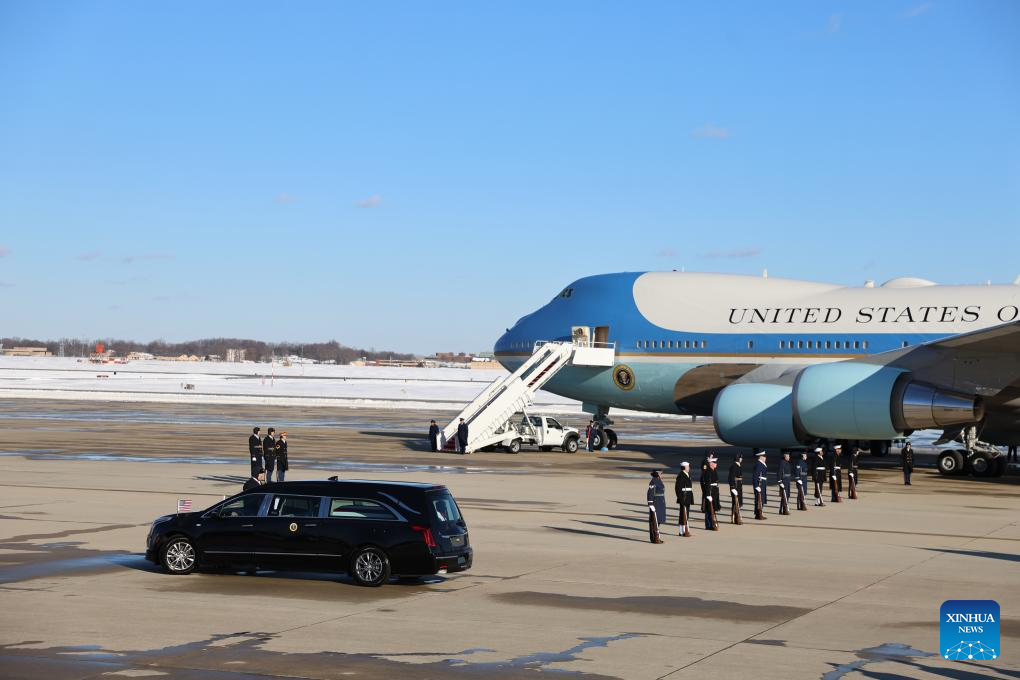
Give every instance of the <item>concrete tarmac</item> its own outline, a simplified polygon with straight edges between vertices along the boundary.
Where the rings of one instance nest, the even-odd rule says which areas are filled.
[[[1020,678],[1020,494],[1016,476],[994,481],[939,477],[933,470],[919,470],[908,488],[889,460],[865,465],[858,499],[779,517],[772,488],[768,521],[756,522],[746,507],[743,527],[723,522],[720,532],[706,532],[696,512],[692,539],[677,537],[675,504],[671,502],[663,546],[648,543],[644,496],[650,469],[675,470],[683,459],[696,466],[708,446],[720,452],[726,470],[731,450],[714,440],[711,425],[676,419],[620,419],[621,450],[601,454],[549,452],[450,454],[425,451],[421,413],[391,411],[66,403],[0,400],[0,657],[0,678],[172,677],[177,678],[534,678],[550,672],[578,678]],[[340,476],[445,483],[457,497],[471,530],[476,565],[468,572],[365,590],[343,576],[303,573],[166,575],[141,557],[150,521],[190,497],[199,509],[237,491],[248,473],[245,441],[252,424],[288,429],[294,480]],[[977,663],[949,662],[939,656],[939,606],[947,599],[996,599],[1002,607],[1002,651],[997,660]],[[665,473],[670,502],[674,473]]]

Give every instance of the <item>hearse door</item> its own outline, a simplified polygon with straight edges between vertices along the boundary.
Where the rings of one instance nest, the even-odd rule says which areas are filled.
[[[256,538],[258,523],[265,520],[259,517],[260,509],[266,498],[266,494],[248,494],[225,504],[205,515],[202,520],[202,532],[198,538],[200,548],[206,561],[224,564],[242,562],[250,560]]]
[[[274,495],[269,505],[266,517],[262,518],[255,551],[256,559],[260,565],[282,569],[299,570],[313,570],[329,568],[332,561],[328,544],[323,541],[323,519],[320,515],[322,498],[318,496],[292,495]]]

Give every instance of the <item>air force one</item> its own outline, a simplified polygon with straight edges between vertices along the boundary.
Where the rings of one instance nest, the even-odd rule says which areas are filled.
[[[945,474],[999,475],[1005,470],[1005,460],[992,445],[1020,445],[1020,285],[939,285],[917,278],[896,278],[880,286],[850,287],[787,279],[701,273],[647,272],[596,275],[573,282],[542,308],[522,318],[496,342],[496,358],[510,371],[519,367],[542,341],[568,341],[605,350],[609,358],[599,366],[565,365],[544,387],[547,391],[584,402],[584,409],[608,426],[610,408],[712,417],[719,438],[734,446],[801,449],[821,441],[852,441],[883,454],[892,440],[922,429],[943,430],[937,444],[959,442],[961,446],[939,453],[938,469]]]

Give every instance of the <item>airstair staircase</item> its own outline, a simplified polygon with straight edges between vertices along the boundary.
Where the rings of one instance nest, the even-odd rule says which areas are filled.
[[[544,342],[537,345],[533,354],[514,372],[492,383],[457,415],[440,433],[440,447],[444,450],[454,450],[459,422],[462,417],[467,424],[469,436],[465,453],[469,453],[491,441],[512,416],[533,404],[538,391],[562,369],[570,363],[576,347],[572,342]]]

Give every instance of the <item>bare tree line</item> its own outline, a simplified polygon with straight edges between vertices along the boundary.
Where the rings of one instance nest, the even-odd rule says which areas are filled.
[[[55,340],[42,340],[14,337],[0,338],[0,342],[6,348],[20,346],[45,347],[55,355],[59,354],[62,344],[64,356],[87,356],[93,352],[97,342],[103,343],[106,349],[114,350],[120,357],[131,352],[143,352],[158,356],[195,355],[201,357],[217,356],[225,360],[228,349],[244,349],[247,360],[268,361],[273,357],[282,357],[294,355],[318,361],[333,361],[339,364],[346,364],[361,358],[408,360],[416,357],[412,354],[348,347],[336,341],[305,343],[269,343],[256,340],[232,338],[212,338],[173,343],[157,340],[146,343],[128,340],[106,338],[89,339],[77,338],[66,338]]]

